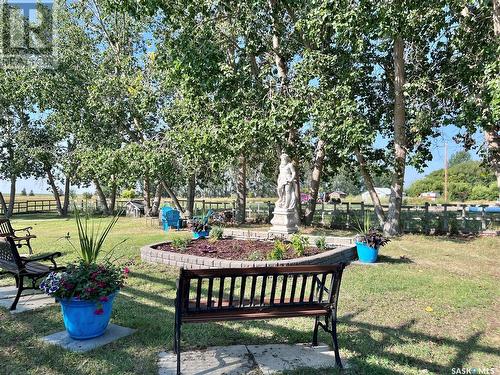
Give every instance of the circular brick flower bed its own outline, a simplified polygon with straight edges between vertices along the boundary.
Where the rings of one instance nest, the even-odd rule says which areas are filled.
[[[336,245],[333,249],[322,251],[314,247],[307,248],[304,256],[281,260],[265,260],[265,255],[273,248],[273,242],[242,239],[223,239],[211,244],[208,240],[193,241],[191,247],[187,247],[183,252],[171,247],[170,242],[165,242],[144,246],[141,250],[141,259],[146,262],[163,264],[191,269],[212,268],[237,268],[256,267],[277,266],[281,265],[330,264],[341,262],[348,262],[354,259],[356,255],[355,247],[351,245]],[[249,256],[259,251],[263,260],[248,260]],[[293,257],[293,250],[289,250],[286,256]]]

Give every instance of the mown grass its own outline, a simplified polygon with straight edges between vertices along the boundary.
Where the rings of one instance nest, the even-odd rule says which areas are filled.
[[[381,264],[374,266],[350,266],[345,271],[339,302],[339,338],[342,356],[350,363],[347,374],[418,374],[424,371],[441,374],[451,373],[452,367],[497,367],[500,363],[498,311],[499,291],[498,251],[500,240],[496,238],[481,238],[470,240],[409,235],[393,241],[382,252]],[[114,323],[138,329],[134,335],[85,354],[70,353],[40,341],[40,337],[64,329],[58,306],[14,315],[0,308],[0,374],[157,374],[157,353],[172,347],[176,268],[140,263],[139,247],[165,239],[169,236],[143,220],[120,219],[109,239],[108,248],[126,238],[126,242],[114,251],[122,261],[135,260],[127,286],[117,299],[112,319]],[[183,327],[183,348],[202,348],[216,345],[307,342],[311,339],[312,318],[296,318],[232,323],[189,324]],[[65,237],[77,241],[74,220],[45,216],[16,217],[14,226],[34,225],[33,232],[39,236],[32,242],[36,253],[57,249],[64,253],[64,262],[77,259]],[[292,374],[337,373],[330,369],[321,372],[301,370]],[[12,279],[2,278],[0,285],[12,283]],[[321,341],[329,343],[329,338],[321,332]]]

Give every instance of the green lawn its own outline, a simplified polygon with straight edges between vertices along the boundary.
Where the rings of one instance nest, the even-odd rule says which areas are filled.
[[[499,269],[498,254],[500,238],[483,238],[467,241],[441,237],[406,236],[391,242],[382,252],[382,264],[375,266],[350,266],[345,271],[339,302],[339,339],[343,358],[348,360],[351,367],[346,374],[419,374],[426,370],[431,373],[450,374],[453,367],[498,368],[500,363],[499,306]],[[70,353],[41,342],[39,337],[64,329],[58,306],[12,316],[7,310],[0,308],[0,374],[157,374],[156,360],[158,352],[172,347],[176,269],[140,263],[139,248],[143,245],[167,238],[163,232],[141,220],[121,219],[110,236],[109,246],[128,238],[114,253],[124,261],[136,259],[127,285],[116,300],[112,322],[139,330],[133,335],[86,354]],[[183,327],[183,348],[198,348],[217,345],[308,342],[311,336],[312,318],[298,318],[237,323],[190,324]],[[75,260],[66,238],[67,234],[76,242],[75,222],[48,216],[15,218],[14,226],[32,225],[39,238],[33,241],[34,251],[58,250],[65,253],[64,261]],[[11,279],[0,279],[0,285],[11,283]],[[322,332],[321,341],[330,342]]]

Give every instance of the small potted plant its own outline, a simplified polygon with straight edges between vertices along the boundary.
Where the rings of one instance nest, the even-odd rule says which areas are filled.
[[[114,217],[102,232],[95,228],[88,215],[83,218],[76,209],[75,214],[79,239],[79,249],[70,242],[73,247],[78,251],[81,258],[78,263],[70,264],[64,272],[51,272],[40,285],[40,289],[49,295],[54,297],[60,303],[65,327],[70,337],[81,340],[101,336],[105,332],[110,320],[114,300],[118,292],[123,285],[129,271],[127,267],[122,268],[112,263],[109,257],[110,253],[99,262],[98,257],[107,236],[118,220],[119,215]]]
[[[196,221],[193,221],[191,225],[191,229],[193,233],[193,238],[196,239],[206,238],[209,236],[211,228],[208,223],[206,223],[195,220]]]
[[[386,245],[390,240],[383,235],[380,231],[370,226],[370,217],[365,214],[363,226],[359,225],[358,231],[358,235],[356,237],[356,246],[358,258],[360,262],[367,263],[372,263],[376,262],[378,255],[379,248]]]

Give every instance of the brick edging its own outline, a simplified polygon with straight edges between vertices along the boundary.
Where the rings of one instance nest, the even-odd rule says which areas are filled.
[[[293,259],[276,261],[254,261],[232,260],[205,257],[166,251],[155,249],[158,246],[168,242],[162,242],[145,246],[141,248],[141,258],[143,262],[163,264],[191,269],[214,268],[237,268],[260,267],[295,265],[308,265],[331,264],[341,262],[349,262],[356,258],[355,246],[345,246],[323,252],[315,255]]]

